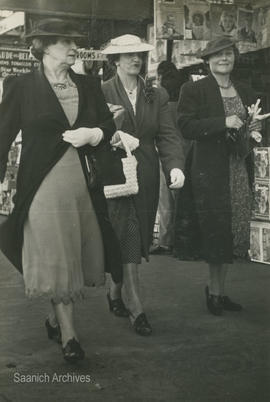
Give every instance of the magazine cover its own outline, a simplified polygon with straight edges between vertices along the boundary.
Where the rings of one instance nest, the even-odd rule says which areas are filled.
[[[262,231],[261,231],[263,223],[259,222],[255,222],[253,221],[251,222],[250,231],[250,257],[252,261],[261,262],[262,262],[263,258],[262,255]]]
[[[263,227],[262,230],[262,259],[264,263],[270,264],[270,228],[269,226],[267,227]]]
[[[237,39],[238,32],[237,25],[237,10],[236,6],[224,5],[215,4],[211,4],[210,9],[211,28],[212,34],[212,38],[223,36],[227,36],[233,39]]]
[[[268,147],[259,147],[254,149],[254,157],[255,177],[255,181],[256,179],[263,180],[270,180],[270,148]]]
[[[156,39],[168,39],[172,40],[177,39],[184,39],[184,25],[183,4],[181,0],[172,0],[174,1],[166,0],[155,0],[155,19]]]
[[[256,183],[255,181],[254,192],[254,217],[255,219],[266,220],[270,220],[269,201],[269,199],[270,183],[257,181]]]
[[[185,39],[196,40],[210,40],[211,38],[210,13],[210,9],[209,4],[205,3],[187,2],[184,6],[185,35]]]

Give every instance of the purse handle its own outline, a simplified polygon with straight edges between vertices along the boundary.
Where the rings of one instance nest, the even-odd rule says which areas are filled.
[[[125,151],[128,157],[131,157],[132,155],[129,147],[125,137],[124,133],[118,132],[120,139],[125,149]]]

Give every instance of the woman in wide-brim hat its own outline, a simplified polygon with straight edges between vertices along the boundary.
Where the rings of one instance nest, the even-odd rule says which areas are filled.
[[[17,191],[14,210],[8,220],[0,229],[0,245],[2,250],[16,267],[23,272],[26,294],[31,298],[45,296],[52,302],[53,312],[46,321],[48,337],[61,343],[64,357],[67,361],[74,362],[81,360],[84,356],[73,322],[73,302],[83,297],[83,286],[103,285],[104,281],[104,268],[111,272],[113,279],[117,282],[121,280],[121,258],[117,240],[107,217],[107,209],[101,183],[93,182],[92,165],[96,151],[110,140],[115,128],[111,113],[107,106],[98,81],[94,78],[76,74],[69,68],[75,63],[77,51],[76,41],[84,38],[73,25],[58,19],[47,19],[41,21],[33,31],[25,36],[32,44],[32,53],[41,62],[39,70],[22,76],[9,78],[4,87],[3,99],[0,108],[0,138],[1,142],[0,165],[0,180],[4,179],[8,152],[11,144],[18,132],[22,129],[22,151],[17,183]]]
[[[225,293],[224,287],[227,270],[227,264],[231,264],[236,257],[244,258],[248,257],[249,243],[249,230],[251,215],[252,188],[253,174],[252,148],[256,143],[252,137],[252,131],[260,128],[260,124],[256,121],[249,123],[246,107],[255,103],[256,99],[254,93],[250,87],[235,81],[231,76],[238,53],[234,41],[226,37],[221,37],[208,43],[206,47],[197,54],[204,60],[209,69],[209,75],[201,80],[184,84],[181,91],[178,107],[180,129],[184,137],[193,141],[192,151],[188,158],[189,172],[183,192],[179,194],[179,207],[176,218],[176,230],[180,231],[183,222],[182,239],[179,234],[177,247],[181,253],[190,252],[189,258],[193,257],[192,253],[199,252],[201,246],[203,256],[209,266],[209,284],[206,288],[206,300],[209,311],[215,315],[221,315],[224,310],[231,311],[238,311],[242,309],[241,305],[232,301]],[[197,233],[190,233],[193,242],[187,242],[187,217],[193,213],[191,222]],[[194,198],[193,202],[187,202],[187,194],[190,190]],[[195,211],[191,210],[194,204]]]
[[[134,329],[139,335],[146,336],[151,334],[152,329],[146,317],[140,296],[138,267],[143,257],[148,260],[149,248],[151,244],[159,194],[159,157],[160,157],[167,181],[172,189],[182,187],[184,180],[182,170],[184,161],[181,143],[168,108],[168,95],[163,88],[148,88],[140,74],[146,54],[154,48],[137,36],[126,34],[111,40],[102,52],[116,65],[116,75],[110,80],[105,82],[102,87],[107,103],[121,107],[120,113],[116,118],[117,129],[125,133],[136,158],[138,162],[138,175],[139,191],[137,195],[126,197],[120,197],[108,200],[109,214],[121,246],[123,266],[123,286],[112,283],[108,297],[110,308],[117,316],[129,316]],[[117,132],[113,138],[113,143],[118,142]],[[122,157],[122,150],[117,148],[117,153]]]

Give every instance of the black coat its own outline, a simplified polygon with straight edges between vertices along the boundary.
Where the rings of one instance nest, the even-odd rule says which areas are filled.
[[[71,69],[68,73],[78,88],[79,100],[78,116],[73,126],[71,127],[61,106],[42,69],[34,72],[17,77],[9,78],[4,87],[3,99],[0,108],[0,181],[4,179],[9,149],[19,131],[22,130],[22,148],[21,157],[17,180],[17,189],[14,210],[5,223],[0,226],[0,245],[1,249],[11,262],[22,272],[22,265],[21,256],[23,237],[23,228],[31,203],[36,192],[44,178],[66,151],[70,144],[63,141],[62,134],[65,130],[83,127],[99,127],[103,130],[104,138],[97,147],[85,146],[78,149],[83,171],[87,182],[87,178],[84,154],[92,154],[94,159],[96,151],[107,143],[116,129],[110,112],[107,106],[98,81],[91,77],[75,74]],[[118,243],[108,218],[106,202],[101,183],[97,183],[94,189],[89,190],[101,229],[105,252],[106,271],[111,272],[116,283],[121,280],[121,255]]]
[[[223,103],[219,88],[214,77],[210,75],[200,80],[184,84],[181,91],[178,106],[179,126],[183,136],[188,139],[193,140],[192,150],[187,160],[186,182],[183,190],[179,193],[177,225],[181,225],[181,217],[186,227],[175,229],[182,233],[190,252],[197,253],[202,245],[204,259],[212,263],[231,263],[233,259],[233,251],[229,170],[230,151],[226,137],[225,114]],[[240,97],[244,106],[248,106],[255,102],[255,97],[253,91],[245,85],[235,82],[234,86]],[[245,159],[251,184],[253,180],[253,166],[252,153]],[[188,242],[183,231],[189,231],[188,220],[192,227],[191,236]],[[176,244],[177,248],[181,249],[181,244]]]

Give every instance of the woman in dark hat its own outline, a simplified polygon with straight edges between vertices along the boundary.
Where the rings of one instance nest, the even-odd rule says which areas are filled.
[[[116,64],[117,74],[110,80],[105,82],[102,87],[106,100],[111,104],[120,106],[122,110],[122,118],[116,122],[117,128],[122,131],[130,143],[135,156],[138,162],[138,175],[139,191],[136,195],[125,197],[119,197],[108,200],[109,212],[112,223],[120,242],[123,262],[123,286],[112,284],[108,298],[111,309],[115,315],[127,315],[122,300],[122,289],[125,296],[124,300],[129,313],[129,317],[136,333],[143,336],[151,335],[152,329],[147,319],[140,296],[139,277],[139,266],[143,257],[148,260],[149,250],[152,238],[159,193],[159,156],[163,167],[167,182],[171,189],[181,187],[184,182],[184,176],[181,170],[184,164],[181,142],[173,123],[168,106],[168,96],[164,88],[148,88],[140,73],[143,65],[144,55],[153,48],[150,44],[144,42],[138,36],[126,34],[112,39],[103,52],[108,55],[112,62]],[[117,149],[117,153],[122,157],[122,149]]]
[[[104,268],[111,272],[113,279],[117,282],[121,280],[121,259],[117,241],[108,219],[106,205],[102,187],[95,175],[93,167],[96,151],[110,140],[115,128],[111,113],[106,104],[98,81],[94,78],[76,74],[70,68],[76,60],[76,41],[83,38],[71,24],[58,19],[42,20],[38,25],[26,38],[32,42],[32,53],[41,62],[39,70],[22,76],[9,78],[6,84],[0,109],[0,180],[4,179],[9,149],[18,132],[22,129],[22,151],[17,183],[17,191],[14,210],[9,218],[0,229],[0,241],[1,249],[15,266],[23,272],[26,294],[31,298],[38,296],[46,296],[51,300],[54,312],[46,321],[48,337],[62,343],[63,356],[67,361],[74,362],[84,357],[84,352],[80,346],[73,322],[73,302],[83,296],[83,286],[98,286],[104,283]]]
[[[193,146],[188,159],[190,170],[183,192],[179,197],[179,209],[187,206],[187,202],[181,203],[181,196],[184,200],[189,189],[194,199],[195,215],[192,220],[193,228],[197,230],[193,238],[201,241],[203,256],[209,265],[210,280],[206,290],[207,307],[212,314],[221,315],[223,310],[234,311],[240,311],[242,307],[225,296],[224,287],[227,270],[227,264],[231,264],[235,257],[245,258],[248,254],[249,244],[249,228],[251,216],[251,188],[253,177],[252,173],[253,167],[251,150],[255,143],[252,137],[252,131],[261,128],[258,121],[249,122],[246,107],[254,104],[256,100],[252,88],[234,81],[231,76],[237,55],[237,50],[233,41],[226,36],[209,42],[206,48],[198,54],[206,63],[210,71],[208,76],[198,81],[186,83],[182,87],[178,106],[179,120],[179,126],[184,137],[193,141]],[[186,226],[187,218],[184,212],[180,212]],[[195,244],[191,242],[190,249],[196,250]],[[198,226],[193,222],[198,218]],[[189,201],[188,208],[193,204]],[[181,243],[177,246],[181,250]]]

